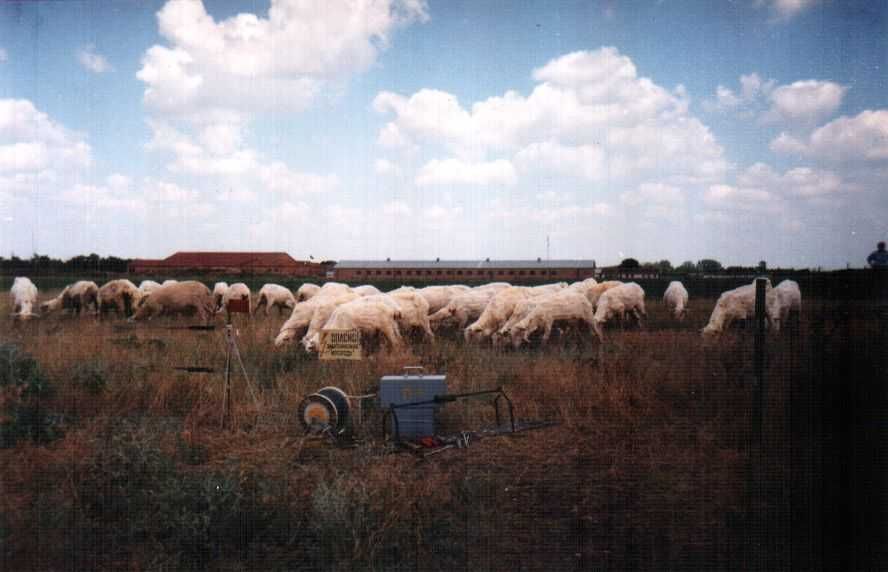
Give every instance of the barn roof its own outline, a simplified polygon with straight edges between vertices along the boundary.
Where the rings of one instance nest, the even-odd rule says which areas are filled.
[[[268,267],[283,267],[302,266],[308,263],[297,261],[285,252],[177,252],[163,260],[135,260],[134,262],[143,266],[174,267],[189,268],[212,267],[251,267],[255,266]]]
[[[596,268],[595,260],[538,260],[398,260],[391,261],[367,260],[345,260],[337,262],[335,268],[342,269],[432,269],[438,268],[457,269],[509,269],[514,268],[525,269]]]

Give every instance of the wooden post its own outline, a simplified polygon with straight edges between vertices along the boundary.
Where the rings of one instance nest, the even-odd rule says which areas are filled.
[[[232,328],[231,321],[229,312],[226,327],[226,345],[225,384],[225,393],[223,405],[222,429],[231,429],[231,358],[232,348],[231,344]]]

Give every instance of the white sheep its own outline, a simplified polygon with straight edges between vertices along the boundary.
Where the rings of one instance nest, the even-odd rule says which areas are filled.
[[[614,318],[623,319],[627,313],[634,316],[639,325],[643,325],[643,319],[646,315],[643,290],[637,283],[629,282],[609,289],[602,294],[598,300],[593,320],[593,328],[600,340],[604,339],[603,325]]]
[[[362,336],[362,344],[369,343],[371,339],[382,335],[392,349],[402,348],[403,343],[395,317],[397,312],[389,305],[381,301],[369,301],[360,298],[337,307],[324,327],[322,331],[337,330],[349,330],[356,329],[360,331]]]
[[[139,305],[142,298],[143,294],[132,282],[126,279],[116,279],[103,284],[98,291],[98,313],[100,317],[110,310],[114,310],[117,315],[130,317]]]
[[[229,287],[229,286],[225,281],[215,282],[212,292],[214,303],[215,312],[221,312],[223,308],[223,299]]]
[[[755,317],[755,308],[756,286],[754,282],[751,284],[745,285],[722,293],[718,299],[706,327],[701,331],[706,336],[723,333],[735,320],[747,320]],[[766,280],[765,290],[766,294],[766,311],[768,306],[768,297],[773,298],[771,280]]]
[[[595,312],[592,305],[584,294],[573,289],[566,289],[538,298],[532,306],[526,316],[514,324],[508,333],[511,337],[513,346],[517,349],[523,343],[529,343],[532,335],[538,330],[543,329],[542,341],[545,345],[549,341],[554,324],[586,327],[592,329]]]
[[[228,310],[228,305],[231,300],[242,300],[247,302],[248,314],[251,318],[252,316],[251,293],[249,288],[245,283],[239,282],[229,286],[225,292],[222,299],[222,303],[226,313],[226,319],[231,320],[231,314]]]
[[[433,314],[448,304],[452,298],[459,294],[470,290],[469,286],[461,285],[447,285],[443,286],[427,286],[416,291],[425,298],[429,305],[429,315]]]
[[[266,284],[259,290],[257,301],[253,313],[258,312],[260,308],[264,306],[265,310],[265,316],[269,315],[271,308],[277,307],[279,315],[283,313],[284,309],[292,310],[296,304],[296,299],[292,292],[287,288],[283,286],[275,284]]]
[[[352,288],[353,291],[360,296],[369,296],[383,293],[379,289],[374,286],[370,285],[362,285]]]
[[[155,289],[161,286],[158,282],[150,280],[143,280],[138,287],[139,291],[144,295],[149,293]]]
[[[162,286],[167,286],[169,285],[178,283],[178,281],[174,279],[166,279],[162,284]]]
[[[682,320],[686,317],[689,295],[683,284],[679,281],[672,281],[668,286],[663,297],[664,303],[675,319]]]
[[[607,291],[622,285],[624,283],[620,281],[605,281],[585,288],[585,293],[587,298],[594,307],[597,307],[599,298]]]
[[[523,287],[509,287],[498,290],[486,306],[478,319],[464,330],[464,337],[467,342],[486,340],[506,323],[512,315],[518,303],[531,297],[531,289]],[[541,294],[546,291],[539,291]]]
[[[778,332],[782,326],[786,324],[790,315],[794,315],[797,319],[801,310],[801,294],[799,286],[797,282],[790,280],[784,280],[773,288],[773,295],[766,299],[769,324],[775,332]]]
[[[339,295],[323,296],[313,298],[310,307],[312,311],[305,334],[300,342],[306,351],[313,352],[317,350],[321,330],[325,325],[337,307],[346,303],[356,300],[368,300],[353,292]]]
[[[297,290],[295,295],[297,303],[307,301],[309,300],[316,294],[321,290],[321,287],[315,284],[311,283],[303,283]]]
[[[397,302],[400,308],[400,316],[397,320],[400,327],[400,331],[404,334],[409,334],[414,331],[419,331],[425,340],[430,341],[435,338],[430,325],[429,312],[429,304],[425,297],[415,290],[403,290],[392,293],[388,295]]]
[[[80,315],[81,310],[85,311],[89,310],[94,314],[98,313],[98,287],[95,282],[89,281],[78,281],[73,284],[66,286],[60,294],[54,298],[41,304],[41,312],[46,313],[52,312],[58,310],[69,310],[73,311],[75,315]]]
[[[302,339],[308,330],[317,308],[329,300],[341,297],[348,297],[349,302],[358,296],[349,289],[344,291],[338,288],[329,288],[323,293],[319,291],[308,300],[296,304],[289,318],[281,327],[274,343],[276,347],[280,347],[295,339]]]
[[[13,301],[13,311],[12,316],[19,320],[28,320],[33,317],[39,317],[39,314],[34,313],[34,307],[37,303],[38,299],[38,289],[28,277],[15,277],[13,285],[10,291]]]
[[[444,307],[428,317],[433,327],[440,327],[453,321],[457,322],[459,330],[464,330],[468,323],[478,319],[491,299],[496,295],[498,288],[475,288],[457,295]]]
[[[161,286],[146,295],[130,320],[135,321],[151,318],[158,315],[171,315],[196,313],[205,324],[209,324],[215,312],[212,294],[208,287],[199,281],[184,281]]]

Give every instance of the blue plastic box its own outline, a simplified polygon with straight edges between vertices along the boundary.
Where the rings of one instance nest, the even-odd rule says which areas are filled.
[[[423,375],[409,374],[407,375],[389,375],[381,378],[379,394],[380,404],[383,409],[388,409],[390,405],[397,405],[432,400],[437,395],[447,395],[446,375]],[[429,404],[415,407],[401,408],[394,410],[397,416],[399,432],[402,438],[415,438],[434,435],[436,431],[435,424],[435,413],[439,405]],[[395,432],[393,424],[391,431]]]

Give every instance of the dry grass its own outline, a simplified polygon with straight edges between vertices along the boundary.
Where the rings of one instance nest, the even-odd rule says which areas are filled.
[[[810,459],[813,442],[793,433],[800,415],[810,415],[814,336],[826,347],[843,339],[812,327],[824,311],[822,304],[807,304],[799,331],[770,341],[764,448],[750,447],[754,404],[751,333],[738,331],[704,344],[699,334],[713,302],[693,301],[687,322],[674,324],[658,301],[650,301],[648,329],[614,328],[604,346],[575,344],[516,352],[466,346],[454,335],[398,355],[378,354],[360,363],[318,361],[294,350],[274,351],[272,341],[284,317],[262,315],[252,322],[238,318],[238,344],[257,393],[257,406],[238,373],[234,377],[234,429],[221,432],[222,374],[187,374],[171,369],[176,366],[224,367],[223,333],[164,329],[186,322],[162,319],[143,324],[58,317],[14,325],[0,302],[0,342],[13,342],[35,358],[56,391],[40,405],[57,417],[65,436],[43,446],[24,441],[0,452],[3,556],[10,569],[158,568],[291,569],[476,569],[495,570],[752,569],[759,563],[773,570],[793,563],[790,486],[811,486],[786,459]],[[477,442],[467,451],[450,451],[426,461],[378,454],[379,412],[370,409],[359,433],[372,442],[353,450],[338,450],[303,438],[293,415],[301,398],[325,385],[337,385],[353,395],[374,391],[378,378],[415,364],[446,374],[452,393],[505,386],[521,419],[557,420],[559,427]],[[482,401],[447,405],[440,418],[448,431],[492,422],[492,408]],[[754,514],[770,513],[765,549],[753,550]],[[863,340],[877,324],[862,311],[847,324]],[[750,488],[750,467],[763,470],[757,495]]]

